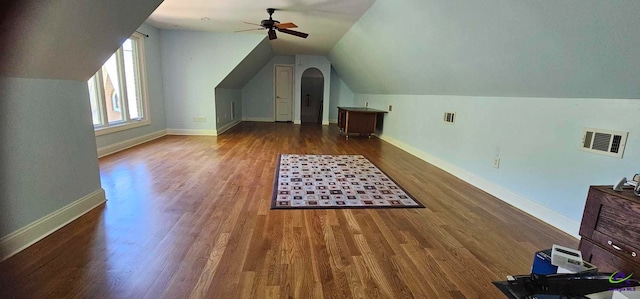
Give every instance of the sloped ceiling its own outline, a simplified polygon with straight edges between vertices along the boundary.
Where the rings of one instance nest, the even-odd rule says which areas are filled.
[[[457,0],[377,0],[334,47],[329,56],[334,68],[356,93],[397,94],[434,94],[488,96],[518,96],[576,98],[640,98],[640,33],[640,0],[609,1],[591,0],[489,0],[479,1]]]
[[[134,1],[124,0],[95,1],[73,0],[25,0],[8,7],[0,24],[0,76],[13,77],[88,80],[120,45],[128,37],[135,31],[158,6],[163,0],[138,0]]]
[[[267,8],[276,8],[273,18],[282,22],[292,22],[299,26],[296,30],[311,34],[305,39],[278,32],[278,40],[269,41],[276,55],[294,55],[301,54],[326,55],[335,44],[349,29],[371,5],[376,0],[222,0],[218,1],[210,0],[165,0],[149,18],[148,23],[162,29],[175,29],[227,33],[261,27],[244,23],[245,22],[260,24],[261,20],[268,19]],[[254,34],[266,36],[266,30],[257,30],[238,33],[236,34]]]
[[[242,88],[246,83],[254,77],[257,72],[275,56],[274,52],[273,52],[267,37],[266,37],[232,70],[217,87],[221,88],[238,89]]]

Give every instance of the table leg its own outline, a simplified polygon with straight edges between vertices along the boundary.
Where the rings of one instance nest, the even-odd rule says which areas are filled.
[[[347,141],[348,139],[348,135],[349,119],[349,115],[350,115],[349,111],[346,111],[345,114],[345,127],[344,131],[346,136]]]

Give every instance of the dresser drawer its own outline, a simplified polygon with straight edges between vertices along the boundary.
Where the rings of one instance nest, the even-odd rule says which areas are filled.
[[[640,252],[637,248],[639,244],[634,244],[630,245],[613,237],[606,235],[596,230],[594,231],[592,239],[590,241],[609,251],[614,253],[619,256],[629,260],[635,263],[640,264]]]
[[[603,188],[597,188],[591,187],[589,193],[586,204],[580,231],[581,235],[597,242],[604,247],[609,246],[608,241],[612,241],[615,245],[620,247],[629,252],[640,252],[640,200],[628,191],[619,193]]]
[[[599,272],[607,272],[611,273],[617,271],[622,271],[625,273],[640,273],[640,265],[634,263],[611,252],[595,244],[587,239],[583,238],[580,243],[580,248],[584,260],[589,262],[597,266]]]

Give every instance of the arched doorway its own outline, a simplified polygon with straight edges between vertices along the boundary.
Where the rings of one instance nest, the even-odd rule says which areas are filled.
[[[301,82],[301,94],[300,111],[301,123],[313,123],[322,124],[322,116],[324,89],[324,77],[321,71],[316,68],[309,68],[303,72]]]

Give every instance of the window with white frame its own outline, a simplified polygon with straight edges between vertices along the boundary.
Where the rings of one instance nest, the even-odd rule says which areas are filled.
[[[99,135],[132,128],[151,123],[150,122],[146,84],[144,57],[144,36],[135,32],[105,63],[88,82],[93,122],[96,134]]]

